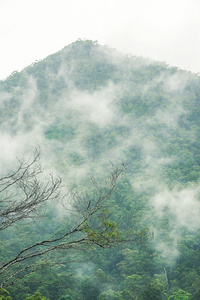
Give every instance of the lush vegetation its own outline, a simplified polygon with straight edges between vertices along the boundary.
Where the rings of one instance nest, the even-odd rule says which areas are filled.
[[[35,63],[21,72],[16,72],[0,83],[0,118],[2,143],[14,156],[29,153],[38,143],[43,151],[42,161],[46,170],[60,175],[68,187],[74,184],[90,189],[88,177],[94,176],[99,183],[108,176],[110,159],[114,165],[123,162],[127,164],[126,172],[109,200],[107,208],[112,224],[117,224],[122,231],[131,236],[133,232],[138,233],[136,239],[112,249],[105,249],[90,247],[86,250],[62,253],[65,261],[71,261],[71,264],[55,264],[60,252],[54,255],[54,264],[50,262],[19,277],[15,285],[11,279],[5,289],[0,289],[0,299],[24,300],[29,299],[59,299],[103,300],[118,299],[123,300],[138,299],[143,300],[200,299],[200,241],[199,237],[200,219],[199,185],[200,169],[200,81],[197,75],[171,67],[165,64],[133,56],[125,56],[95,42],[80,40],[39,62]],[[29,244],[48,238],[51,232],[61,231],[70,223],[70,219],[57,204],[46,206],[43,218],[24,226],[8,228],[0,233],[0,256],[2,262],[10,259]],[[137,237],[144,236],[149,229],[153,237],[147,242]],[[1,156],[2,171],[6,168],[6,158]]]

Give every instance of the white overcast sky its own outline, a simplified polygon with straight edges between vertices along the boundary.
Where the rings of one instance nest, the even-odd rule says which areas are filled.
[[[33,62],[44,58],[48,55],[56,52],[79,38],[96,40],[101,44],[106,44],[111,47],[115,48],[124,53],[131,53],[134,55],[139,55],[166,62],[170,65],[176,66],[196,73],[200,73],[200,0],[0,0],[0,79],[3,79],[16,70],[20,70]]]

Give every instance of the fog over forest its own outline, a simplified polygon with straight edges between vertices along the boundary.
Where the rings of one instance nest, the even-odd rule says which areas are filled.
[[[32,295],[39,291],[41,299],[96,299],[100,300],[107,299],[199,299],[200,270],[199,266],[200,192],[199,180],[200,172],[199,136],[200,124],[199,120],[200,112],[200,83],[198,75],[149,59],[120,53],[116,50],[89,40],[78,40],[54,54],[25,68],[20,72],[15,72],[5,80],[0,81],[0,136],[1,140],[0,155],[1,176],[8,174],[16,169],[22,159],[26,161],[33,157],[34,150],[39,147],[41,151],[40,162],[44,171],[40,176],[40,180],[48,180],[49,173],[62,178],[62,193],[67,194],[75,186],[81,191],[91,191],[90,179],[93,178],[101,187],[114,166],[126,165],[123,175],[108,201],[106,208],[112,221],[117,223],[118,229],[135,238],[112,249],[91,248],[89,247],[78,252],[63,251],[63,257],[70,261],[80,261],[71,266],[62,264],[52,265],[48,272],[38,268],[19,276],[17,269],[2,275],[1,283],[7,279],[5,287],[13,299],[34,299]],[[23,222],[1,231],[0,247],[2,264],[30,245],[49,238],[52,233],[56,236],[66,226],[70,226],[71,212],[63,210],[60,201],[48,203],[41,208],[43,216],[32,223],[22,226]],[[67,199],[64,203],[65,208],[71,208]],[[14,196],[19,195],[14,189]]]

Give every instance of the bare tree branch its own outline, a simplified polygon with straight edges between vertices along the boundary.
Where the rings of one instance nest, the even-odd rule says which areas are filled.
[[[57,199],[63,204],[63,208],[69,210],[69,203],[71,214],[71,228],[66,228],[65,232],[56,233],[52,232],[52,238],[34,243],[23,249],[14,257],[6,262],[0,264],[0,278],[2,277],[0,287],[7,286],[14,283],[19,278],[20,278],[40,262],[50,259],[51,263],[58,264],[63,262],[55,261],[48,255],[55,251],[69,251],[70,249],[77,250],[93,245],[103,248],[113,246],[120,242],[124,239],[117,230],[115,226],[107,221],[105,215],[105,204],[110,197],[125,167],[115,167],[111,165],[112,169],[111,174],[102,188],[93,178],[92,181],[92,190],[89,192],[84,192],[77,189],[72,189],[68,195],[68,200],[62,198],[60,193],[61,183],[61,179],[54,179],[52,175],[49,182],[45,183],[40,182],[38,176],[43,171],[38,163],[40,153],[37,149],[33,159],[27,162],[23,161],[19,161],[20,165],[16,171],[0,179],[0,195],[5,192],[7,193],[0,199],[0,231],[14,224],[18,221],[32,217],[40,206],[46,202],[53,199]],[[18,188],[22,193],[18,199],[18,194],[8,193],[13,187]],[[66,201],[69,201],[67,206]]]
[[[60,192],[61,178],[55,178],[51,175],[47,183],[39,181],[39,176],[43,171],[38,163],[40,156],[40,150],[36,149],[34,156],[31,160],[26,161],[22,161],[18,160],[19,164],[17,170],[1,178],[0,179],[0,230],[3,230],[17,222],[23,220],[30,218],[35,214],[40,206],[41,205],[46,202],[57,198],[60,196]]]

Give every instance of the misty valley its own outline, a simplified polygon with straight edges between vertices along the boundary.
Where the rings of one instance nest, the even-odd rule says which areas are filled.
[[[0,299],[27,300],[63,300],[67,299],[76,300],[159,300],[200,299],[200,122],[200,76],[147,58],[118,53],[116,50],[89,40],[78,40],[60,51],[17,72],[0,82],[0,174]]]

